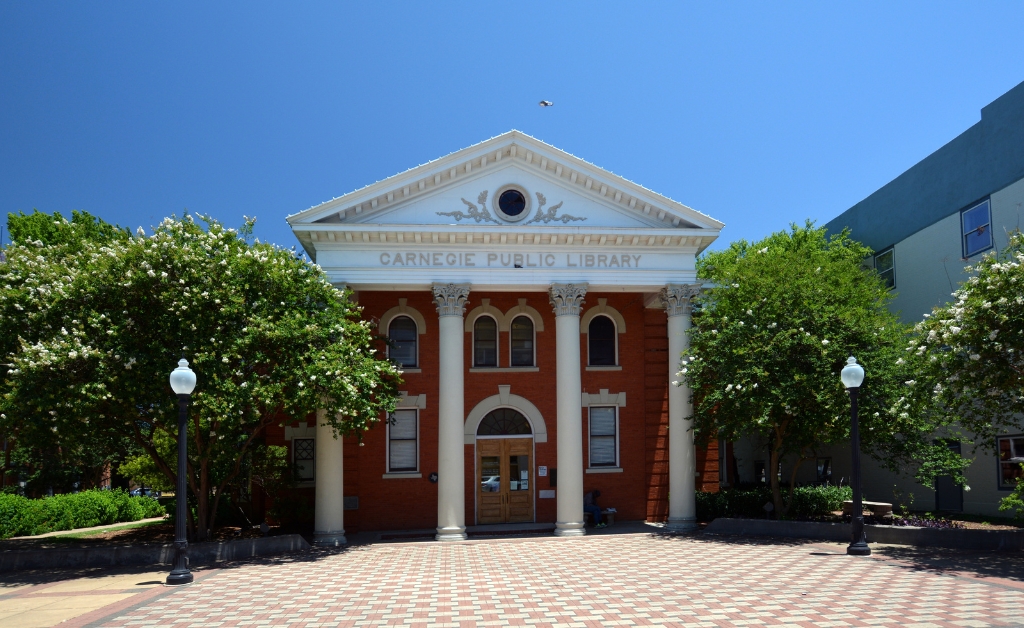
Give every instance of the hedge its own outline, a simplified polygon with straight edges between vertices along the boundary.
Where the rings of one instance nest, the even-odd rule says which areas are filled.
[[[765,518],[764,504],[772,501],[771,489],[767,485],[762,487],[739,489],[725,489],[716,493],[696,492],[697,518],[702,521],[709,521],[719,517]],[[787,514],[787,518],[806,518],[819,517],[842,509],[842,501],[852,499],[852,489],[848,486],[806,486],[794,488],[793,503]],[[783,500],[788,499],[788,489],[783,488]]]
[[[125,491],[119,490],[90,490],[72,494],[57,495],[40,499],[29,499],[15,494],[0,494],[0,539],[109,524],[132,521],[165,515],[165,510],[156,500],[148,497],[132,497]]]

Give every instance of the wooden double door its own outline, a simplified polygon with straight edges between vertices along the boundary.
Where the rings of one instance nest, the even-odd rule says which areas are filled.
[[[476,443],[477,457],[477,522],[481,524],[523,522],[532,522],[534,518],[534,494],[535,484],[532,475],[532,464],[533,440],[529,438],[495,438],[491,439],[478,439]]]

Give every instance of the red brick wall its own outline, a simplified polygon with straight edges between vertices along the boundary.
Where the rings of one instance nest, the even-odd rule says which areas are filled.
[[[584,473],[584,491],[602,490],[601,505],[616,507],[619,519],[662,521],[667,517],[668,482],[667,419],[668,367],[666,317],[663,311],[645,308],[641,293],[588,293],[584,309],[597,306],[601,297],[625,319],[626,333],[619,335],[619,371],[586,371],[586,334],[581,335],[581,371],[583,392],[598,394],[601,389],[626,394],[626,406],[619,410],[619,450],[621,473]],[[360,496],[359,510],[346,511],[346,530],[430,529],[437,525],[437,485],[429,482],[428,475],[437,471],[438,395],[437,357],[439,328],[435,307],[428,292],[359,292],[365,318],[376,321],[402,297],[427,320],[427,332],[419,336],[420,373],[406,373],[401,388],[411,396],[427,395],[426,408],[420,411],[420,479],[385,479],[386,431],[382,422],[364,434],[361,447],[354,436],[345,440],[345,494]],[[493,293],[471,292],[467,313],[489,297],[491,305],[506,313],[522,298],[542,315],[545,330],[536,332],[537,372],[472,373],[472,333],[465,334],[465,411],[467,416],[480,401],[497,394],[499,385],[510,384],[512,393],[526,398],[536,406],[546,422],[548,441],[535,444],[534,476],[538,465],[557,469],[556,365],[555,322],[546,293]],[[708,451],[698,451],[698,486],[710,491],[718,489],[717,444]],[[475,524],[475,446],[465,445],[467,526]],[[555,522],[556,499],[539,499],[539,490],[550,489],[550,477],[535,477],[537,522]],[[509,332],[499,333],[499,366],[508,367]],[[583,413],[584,466],[588,464],[588,418],[586,408]],[[283,443],[283,429],[277,427],[268,439]]]

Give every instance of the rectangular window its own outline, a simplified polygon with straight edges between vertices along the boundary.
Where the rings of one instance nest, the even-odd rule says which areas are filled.
[[[890,247],[874,256],[874,263],[876,271],[883,280],[889,289],[895,288],[894,248]]]
[[[987,198],[986,200],[968,209],[962,211],[961,215],[962,221],[962,233],[963,255],[965,259],[993,247],[993,241],[991,227],[990,202]]]
[[[395,421],[388,426],[388,472],[415,472],[418,468],[418,410],[412,409],[410,410],[396,410],[393,416]]]
[[[510,362],[511,367],[534,366],[534,328],[532,320],[524,316],[519,316],[512,322],[510,330],[511,357]]]
[[[1016,435],[1018,436],[1002,437],[998,438],[999,472],[999,489],[1013,489],[1016,485],[1017,479],[1024,476],[1024,471],[1020,466],[1024,461],[1024,435]]]
[[[589,413],[590,455],[589,459],[591,467],[618,467],[617,452],[617,407],[589,407]]]
[[[293,462],[297,481],[314,481],[315,457],[315,443],[314,439],[292,439]]]

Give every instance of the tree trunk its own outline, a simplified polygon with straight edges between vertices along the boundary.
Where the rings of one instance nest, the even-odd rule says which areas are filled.
[[[778,446],[772,446],[770,453],[769,467],[767,470],[772,493],[774,512],[776,518],[780,518],[783,514],[784,507],[783,502],[778,474],[778,467],[780,454]]]
[[[197,522],[196,541],[204,541],[208,540],[210,531],[209,498],[209,481],[208,460],[200,460],[199,487],[197,498]]]

